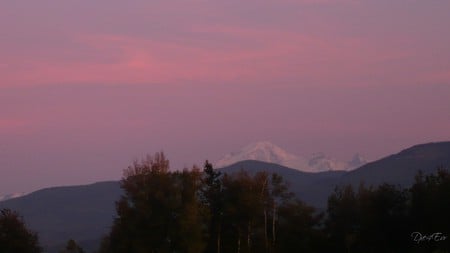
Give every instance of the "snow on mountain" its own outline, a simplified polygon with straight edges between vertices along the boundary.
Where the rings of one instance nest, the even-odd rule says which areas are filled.
[[[21,193],[13,193],[2,195],[0,195],[0,201],[3,201],[15,198],[21,197],[27,194],[23,192],[19,192]]]
[[[353,158],[348,163],[348,170],[352,170],[361,167],[363,165],[365,165],[368,161],[358,153],[353,156]]]
[[[309,160],[308,165],[313,168],[317,171],[341,170],[347,170],[348,166],[349,165],[345,162],[339,161],[333,158],[331,158],[322,153],[316,153],[312,155],[312,156]]]
[[[247,160],[256,160],[266,162],[279,164],[291,168],[307,172],[317,172],[333,170],[349,170],[354,169],[366,163],[364,159],[358,154],[349,162],[343,162],[329,157],[322,153],[314,153],[309,159],[289,153],[273,143],[266,141],[261,141],[246,146],[237,152],[230,153],[215,163],[215,168],[222,168],[240,161]]]
[[[291,154],[279,147],[267,141],[261,141],[246,146],[239,151],[231,153],[227,155],[215,163],[215,167],[220,168],[233,164],[240,161],[247,160],[255,160],[279,164],[287,167],[305,170],[309,167],[307,162],[304,158]]]

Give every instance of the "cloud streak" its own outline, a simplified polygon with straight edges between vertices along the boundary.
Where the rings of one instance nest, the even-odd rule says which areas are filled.
[[[127,84],[158,83],[172,84],[181,82],[202,83],[238,81],[247,83],[270,82],[288,82],[306,85],[394,85],[429,81],[450,82],[448,76],[442,69],[450,68],[449,61],[441,61],[439,66],[429,65],[436,61],[427,57],[433,50],[433,45],[446,48],[444,42],[450,40],[449,36],[442,38],[442,43],[432,39],[429,44],[420,44],[410,34],[387,37],[373,37],[380,31],[374,30],[372,35],[366,37],[361,31],[350,33],[346,16],[341,23],[331,19],[335,17],[328,12],[336,8],[338,14],[344,13],[351,16],[371,6],[358,1],[276,1],[269,0],[251,4],[233,1],[224,4],[204,1],[177,1],[180,8],[173,8],[173,3],[169,4],[161,1],[150,4],[137,1],[132,2],[133,9],[114,2],[102,10],[91,5],[98,13],[90,11],[85,13],[85,19],[93,24],[77,25],[69,7],[80,8],[87,5],[55,4],[56,11],[48,16],[48,22],[37,22],[37,30],[28,30],[24,34],[17,32],[33,25],[26,20],[20,23],[13,15],[5,15],[4,20],[19,27],[15,31],[13,27],[5,27],[7,39],[2,42],[0,70],[2,77],[1,86],[77,83]],[[31,12],[31,18],[43,18],[36,12]],[[50,21],[63,23],[61,27],[52,26]],[[101,18],[111,21],[106,27]],[[255,8],[262,13],[254,13],[251,7]],[[43,6],[36,5],[37,11],[42,10]],[[137,11],[136,15],[127,12],[132,10]],[[61,20],[62,15],[67,15],[67,19]],[[294,23],[296,16],[301,23]],[[31,11],[21,10],[23,15]],[[325,13],[327,19],[320,19]],[[450,55],[444,53],[443,59]],[[305,9],[304,5],[313,7]],[[268,20],[261,20],[265,16]]]

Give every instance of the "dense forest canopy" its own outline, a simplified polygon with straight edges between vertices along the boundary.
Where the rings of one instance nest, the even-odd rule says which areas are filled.
[[[414,185],[408,190],[392,185],[384,184],[378,187],[367,187],[362,184],[356,189],[349,185],[337,188],[329,198],[327,210],[321,212],[297,199],[289,190],[289,186],[281,176],[264,172],[250,174],[244,170],[232,174],[222,173],[214,169],[207,160],[202,173],[197,167],[179,172],[170,172],[169,162],[161,152],[140,162],[136,162],[125,171],[121,184],[126,193],[117,204],[117,217],[110,233],[103,241],[101,252],[209,252],[213,253],[242,252],[448,252],[450,240],[446,240],[450,223],[447,215],[450,211],[450,176],[447,170],[441,169],[434,175],[417,174]],[[419,232],[422,238],[416,236]]]
[[[419,172],[412,187],[405,189],[395,185],[383,184],[377,187],[361,185],[356,188],[350,185],[339,187],[329,196],[327,209],[318,210],[304,203],[291,192],[288,184],[282,176],[261,171],[252,173],[243,170],[230,174],[216,170],[207,160],[202,169],[195,167],[181,171],[170,171],[169,161],[162,152],[133,163],[125,171],[120,184],[125,193],[116,203],[116,215],[110,231],[101,242],[99,253],[142,253],[146,252],[163,253],[175,252],[198,253],[236,253],[265,252],[270,253],[293,252],[399,252],[436,253],[449,252],[450,246],[449,232],[450,224],[450,173],[442,167],[435,174],[425,175]],[[36,233],[30,232],[17,212],[5,209],[0,214],[0,253],[41,252]],[[83,252],[82,248],[72,239],[60,252]]]

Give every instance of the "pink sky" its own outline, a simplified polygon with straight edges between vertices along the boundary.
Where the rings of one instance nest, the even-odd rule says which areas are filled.
[[[448,30],[450,1],[281,0],[215,1],[198,0],[146,1],[140,0],[128,1],[108,0],[31,1],[2,1],[0,8],[0,193],[35,190],[46,186],[87,183],[100,180],[120,178],[122,170],[135,158],[161,150],[166,152],[174,167],[190,166],[206,159],[214,160],[251,142],[268,140],[294,153],[307,156],[319,150],[344,161],[358,151],[370,159],[376,159],[417,143],[450,140],[450,34]]]

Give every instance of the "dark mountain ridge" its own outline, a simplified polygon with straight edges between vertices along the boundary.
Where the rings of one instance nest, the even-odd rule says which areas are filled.
[[[419,170],[427,174],[435,172],[438,167],[450,168],[450,142],[435,142],[437,143],[432,143],[416,145],[397,153],[367,164],[355,170],[346,173],[341,179],[340,184],[348,184],[357,185],[362,182],[367,185],[378,185],[383,183],[387,183],[404,187],[410,187],[414,182],[414,178]]]
[[[48,252],[58,252],[67,240],[74,239],[89,252],[95,250],[102,236],[108,232],[115,216],[115,203],[123,193],[118,182],[100,182],[95,184],[75,186],[54,187],[40,190],[24,196],[0,202],[0,208],[10,208],[18,211],[24,218],[28,226],[33,230],[39,233],[40,241],[46,248]],[[362,181],[367,185],[375,185],[386,183],[408,187],[413,183],[418,170],[428,173],[434,172],[438,166],[450,168],[450,142],[440,142],[417,145],[379,160],[367,164],[353,171],[332,171],[316,173],[303,172],[276,164],[250,160],[237,163],[219,170],[229,173],[237,172],[242,169],[252,173],[259,171],[266,171],[270,173],[279,173],[290,185],[291,189],[301,199],[307,203],[321,209],[325,208],[328,197],[338,185],[348,184],[357,185]]]
[[[269,173],[276,173],[282,176],[286,182],[288,182],[291,191],[295,193],[302,200],[311,205],[318,207],[323,207],[329,194],[331,193],[341,177],[347,173],[344,171],[331,171],[314,173],[310,172],[303,172],[276,164],[252,160],[248,160],[246,161],[242,161],[221,169],[220,171],[228,173],[235,173],[244,170],[252,174],[254,174],[259,171],[265,171]]]
[[[41,242],[49,252],[54,252],[52,249],[63,245],[68,240],[72,238],[80,242],[82,246],[89,246],[88,242],[94,239],[97,240],[103,235],[107,233],[112,223],[115,212],[115,201],[118,200],[122,193],[118,182],[101,182],[88,185],[55,187],[39,190],[25,196],[0,202],[0,208],[9,208],[18,211],[24,218],[27,225],[33,230],[39,233],[39,237]]]

